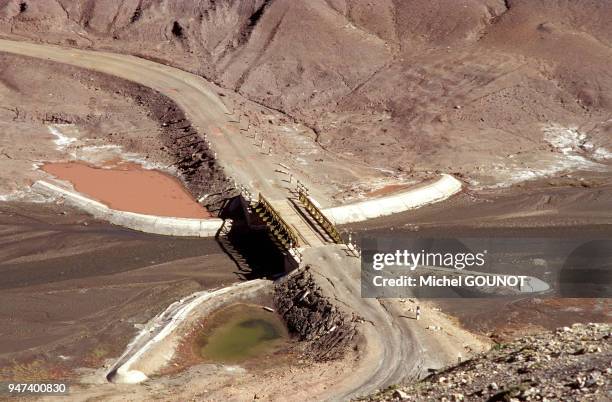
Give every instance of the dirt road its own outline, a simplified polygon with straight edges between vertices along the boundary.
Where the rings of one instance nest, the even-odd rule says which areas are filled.
[[[347,254],[343,246],[330,245],[322,248],[305,250],[304,259],[314,277],[319,277],[318,283],[328,297],[334,298],[339,305],[347,306],[354,311],[361,321],[360,331],[366,341],[366,347],[358,367],[350,376],[338,379],[333,388],[332,393],[322,395],[322,399],[345,400],[369,394],[385,386],[420,379],[428,374],[429,369],[439,369],[455,363],[458,355],[464,356],[468,347],[473,351],[482,350],[486,345],[469,333],[452,324],[433,310],[429,310],[425,305],[420,305],[427,319],[418,321],[414,319],[413,304],[391,299],[361,298],[360,277],[360,259],[353,256],[347,258]],[[433,334],[430,330],[431,324],[444,325],[449,331]]]
[[[340,304],[352,307],[365,321],[360,328],[367,342],[367,346],[360,369],[350,379],[339,379],[333,390],[340,394],[327,396],[342,400],[370,393],[383,386],[419,377],[425,367],[422,343],[406,320],[401,321],[396,318],[398,314],[391,304],[384,304],[375,299],[364,299],[360,297],[360,281],[359,260],[354,257],[346,258],[346,253],[337,246],[328,246],[324,248],[310,249],[304,254],[304,260],[315,274],[326,278],[330,284],[325,293],[333,295]]]

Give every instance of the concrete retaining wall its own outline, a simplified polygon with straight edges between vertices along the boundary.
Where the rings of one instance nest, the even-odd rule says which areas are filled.
[[[232,304],[254,295],[272,286],[273,282],[268,280],[257,279],[239,283],[218,290],[197,292],[171,304],[166,310],[150,320],[135,338],[131,341],[126,350],[107,374],[106,379],[115,383],[139,383],[147,380],[151,374],[155,374],[171,360],[181,339],[195,321],[226,305]]]
[[[175,218],[150,215],[114,210],[99,202],[86,197],[81,194],[44,181],[36,181],[31,189],[45,196],[62,197],[70,204],[79,207],[99,219],[105,220],[113,224],[144,232],[163,235],[199,237],[209,237],[215,235],[223,223],[223,220],[217,218],[205,219]]]
[[[462,182],[447,174],[443,174],[440,178],[433,183],[411,190],[397,194],[347,205],[330,208],[323,210],[324,214],[328,217],[336,224],[343,224],[362,221],[405,211],[416,208],[435,202],[441,201],[461,191],[462,187]]]

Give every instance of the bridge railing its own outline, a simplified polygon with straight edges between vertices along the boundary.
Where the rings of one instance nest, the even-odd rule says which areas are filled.
[[[299,238],[295,230],[288,225],[285,221],[265,198],[260,192],[256,209],[257,213],[263,218],[269,218],[269,221],[265,222],[271,230],[273,236],[287,249],[297,248],[300,245]]]
[[[323,213],[320,209],[311,199],[308,194],[306,189],[301,185],[297,187],[299,201],[303,204],[305,208],[312,217],[316,220],[335,243],[340,244],[344,243],[340,234],[335,226]]]

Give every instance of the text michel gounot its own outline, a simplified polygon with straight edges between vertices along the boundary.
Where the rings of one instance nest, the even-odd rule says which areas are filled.
[[[382,276],[374,276],[372,280],[373,285],[377,287],[478,287],[523,287],[528,281],[527,276],[517,275],[492,275],[484,274],[482,275],[448,276],[446,275],[438,276],[434,275],[414,277],[408,276],[403,276],[392,278],[386,278]]]

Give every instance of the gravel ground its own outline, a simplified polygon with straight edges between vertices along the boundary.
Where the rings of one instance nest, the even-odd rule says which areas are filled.
[[[421,382],[407,386],[393,387],[378,394],[365,399],[369,401],[511,401],[599,401],[610,400],[612,393],[610,382],[612,378],[612,369],[610,363],[612,359],[611,332],[612,327],[608,324],[575,324],[570,327],[563,327],[556,330],[522,338],[507,344],[498,344],[489,352],[450,369],[430,376]]]

